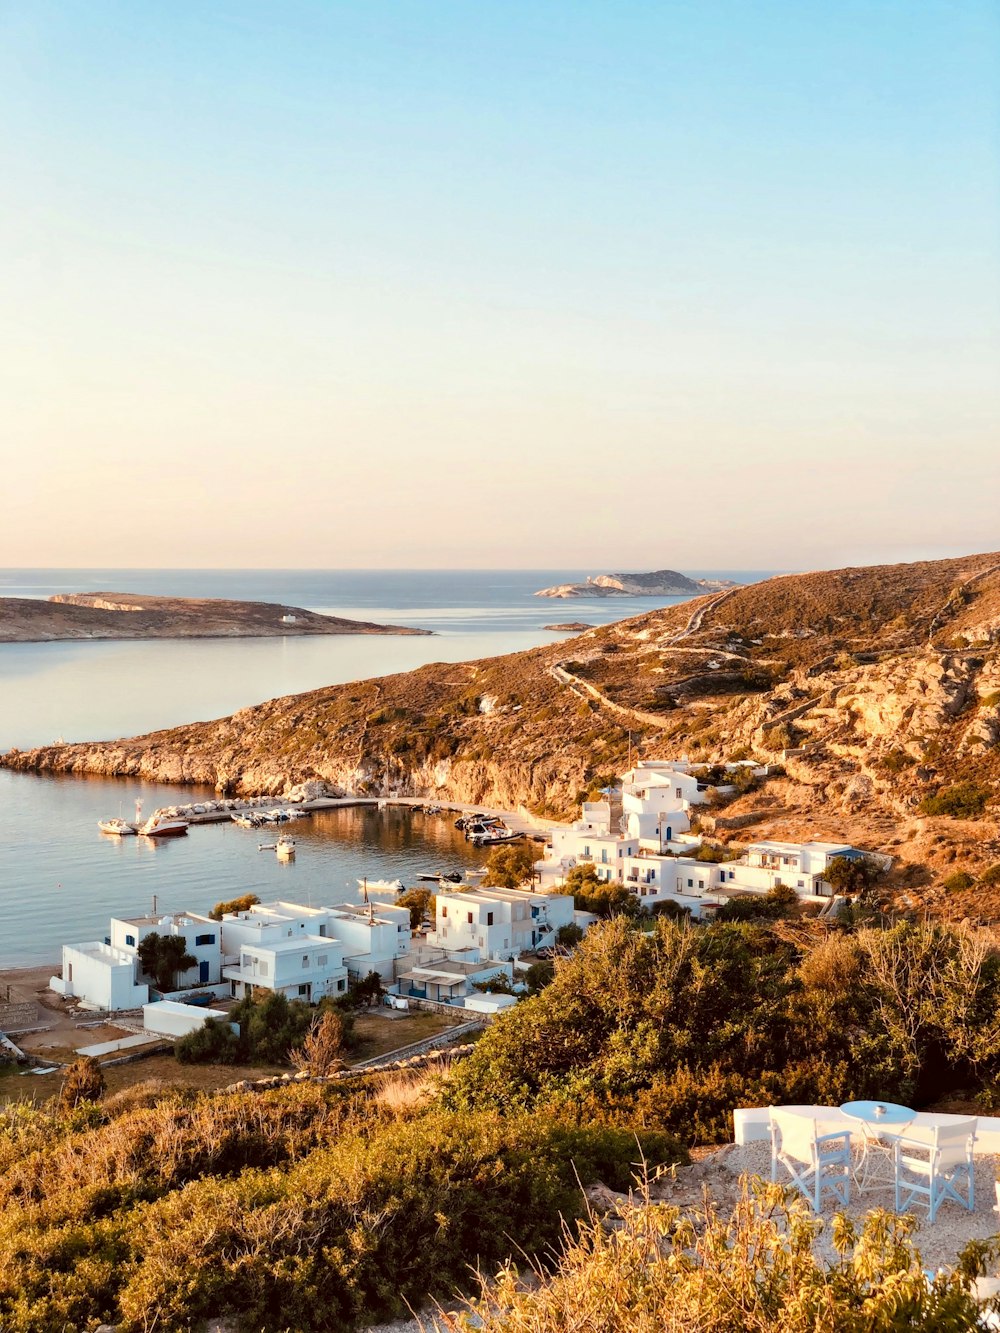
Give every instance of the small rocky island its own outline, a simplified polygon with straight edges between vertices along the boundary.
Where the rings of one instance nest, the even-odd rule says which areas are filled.
[[[692,579],[674,570],[660,570],[655,572],[626,574],[614,573],[588,577],[584,583],[558,585],[538,591],[535,596],[553,598],[641,596],[664,596],[697,595],[742,586],[731,580]]]
[[[57,594],[48,599],[0,598],[0,643],[94,640],[263,637],[372,634],[401,635],[428,634],[432,631],[360,621],[317,613],[299,607],[257,602],[215,599],[179,598],[108,592]]]

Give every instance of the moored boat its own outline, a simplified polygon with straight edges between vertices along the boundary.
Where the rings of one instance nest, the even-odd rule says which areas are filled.
[[[122,818],[114,818],[109,820],[98,820],[98,826],[101,832],[108,834],[119,836],[136,835],[136,828]]]
[[[188,829],[188,822],[182,819],[166,815],[159,811],[155,811],[138,829],[138,833],[147,837],[157,838],[181,836],[186,834]]]

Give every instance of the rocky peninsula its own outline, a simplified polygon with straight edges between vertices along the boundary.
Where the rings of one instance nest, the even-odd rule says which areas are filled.
[[[588,577],[585,582],[557,585],[536,592],[535,596],[561,599],[578,597],[693,596],[708,592],[718,592],[741,586],[731,580],[692,579],[675,570],[660,570],[655,572],[626,574],[614,573]]]
[[[324,615],[298,607],[267,603],[216,599],[179,598],[110,592],[56,594],[48,599],[0,598],[0,643],[97,640],[270,637],[320,635],[423,635],[430,631]]]

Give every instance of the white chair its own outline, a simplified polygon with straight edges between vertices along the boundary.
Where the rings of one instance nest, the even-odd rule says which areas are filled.
[[[919,1137],[897,1136],[894,1145],[895,1179],[895,1207],[897,1212],[905,1211],[918,1196],[924,1196],[927,1200],[929,1222],[933,1224],[940,1204],[950,1198],[970,1212],[974,1211],[974,1164],[973,1147],[978,1119],[973,1117],[938,1126]]]
[[[845,1206],[849,1204],[851,1159],[851,1132],[847,1127],[828,1132],[819,1132],[827,1127],[815,1117],[771,1107],[770,1114],[772,1150],[771,1159],[771,1181],[777,1183],[779,1163],[790,1173],[792,1183],[810,1203],[816,1212],[820,1212],[822,1195],[825,1190],[831,1191],[837,1201]]]

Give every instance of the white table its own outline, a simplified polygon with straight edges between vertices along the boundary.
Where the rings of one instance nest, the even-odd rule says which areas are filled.
[[[844,1115],[861,1125],[864,1131],[861,1157],[854,1174],[859,1193],[874,1189],[885,1189],[895,1184],[895,1173],[892,1148],[883,1142],[883,1138],[892,1141],[914,1118],[916,1113],[911,1109],[895,1103],[865,1100],[845,1103],[840,1108]]]

